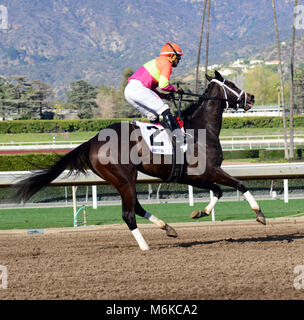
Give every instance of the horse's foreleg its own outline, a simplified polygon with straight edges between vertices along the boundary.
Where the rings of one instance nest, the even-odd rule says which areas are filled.
[[[230,175],[220,168],[215,168],[214,170],[214,174],[212,177],[212,181],[213,181],[220,184],[232,187],[242,192],[243,193],[251,208],[256,214],[256,221],[257,221],[265,225],[266,225],[266,220],[262,211],[260,207],[253,196],[242,183],[238,180],[230,176]]]
[[[135,213],[144,218],[148,220],[156,225],[161,229],[166,231],[167,235],[168,236],[173,237],[177,237],[177,234],[175,230],[165,222],[152,214],[144,210],[138,201],[137,199],[135,210]]]

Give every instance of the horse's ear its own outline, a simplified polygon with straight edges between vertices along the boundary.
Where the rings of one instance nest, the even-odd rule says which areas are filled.
[[[209,81],[211,81],[213,78],[207,74],[205,74],[206,79]]]
[[[224,80],[220,73],[216,70],[214,71],[215,75],[215,78],[220,81],[223,81]]]

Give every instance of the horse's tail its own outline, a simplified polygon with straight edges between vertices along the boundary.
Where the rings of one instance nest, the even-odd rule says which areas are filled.
[[[12,186],[17,189],[15,194],[12,198],[18,202],[25,202],[31,198],[37,192],[48,185],[54,180],[68,167],[70,175],[73,171],[80,174],[80,172],[85,173],[87,168],[91,168],[91,164],[89,159],[89,155],[91,139],[76,148],[65,155],[58,161],[48,168],[34,173],[26,179],[22,180],[14,185]]]

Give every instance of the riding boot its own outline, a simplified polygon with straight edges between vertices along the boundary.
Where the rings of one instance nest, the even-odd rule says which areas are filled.
[[[162,124],[165,128],[170,130],[171,132],[175,131],[174,134],[175,140],[176,138],[176,143],[182,145],[184,142],[184,135],[181,130],[175,119],[171,113],[169,109],[168,109],[162,113],[163,119]]]

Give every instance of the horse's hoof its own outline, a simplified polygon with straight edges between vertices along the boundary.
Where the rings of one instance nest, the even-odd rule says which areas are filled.
[[[147,245],[142,245],[144,246],[140,246],[140,249],[143,251],[149,251],[150,249],[151,248]]]
[[[264,225],[266,225],[266,220],[264,216],[264,215],[260,209],[257,213],[256,217],[256,221]]]
[[[210,215],[201,210],[196,210],[192,212],[190,216],[190,218],[195,219],[196,219],[203,217],[208,216]]]
[[[194,211],[190,214],[190,218],[194,219],[198,219],[198,218],[202,217],[202,213],[204,213],[200,210],[196,210]]]
[[[166,227],[165,228],[167,236],[172,237],[176,237],[178,236],[176,231],[175,230],[175,229],[170,226],[166,224]]]

